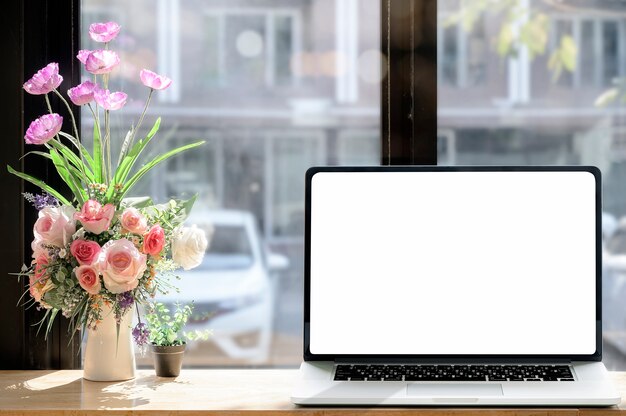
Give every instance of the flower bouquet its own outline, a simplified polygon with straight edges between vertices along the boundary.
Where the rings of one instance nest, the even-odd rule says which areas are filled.
[[[174,155],[201,145],[202,141],[176,148],[140,166],[136,166],[141,154],[154,138],[159,128],[159,118],[144,138],[137,138],[153,93],[168,87],[172,80],[144,69],[139,75],[142,82],[149,90],[144,108],[135,126],[130,129],[121,143],[121,150],[116,163],[112,162],[110,113],[125,106],[127,95],[122,92],[109,92],[110,72],[121,62],[116,52],[107,47],[117,35],[121,27],[113,22],[92,24],[88,32],[94,41],[104,43],[104,48],[92,51],[81,50],[76,57],[94,77],[66,91],[69,99],[75,106],[88,106],[94,119],[92,152],[88,151],[81,140],[71,105],[57,89],[62,81],[57,63],[51,63],[39,71],[22,86],[27,93],[44,96],[49,112],[30,123],[24,138],[26,143],[43,147],[45,151],[36,150],[27,153],[49,159],[73,195],[69,198],[43,181],[8,167],[9,172],[41,188],[44,193],[40,195],[24,194],[40,212],[34,227],[32,264],[24,267],[19,275],[29,278],[27,303],[46,311],[39,325],[49,332],[58,313],[69,319],[72,336],[78,331],[89,332],[85,362],[85,378],[101,380],[132,378],[134,374],[134,357],[130,343],[130,328],[134,306],[149,301],[158,291],[167,292],[171,287],[167,279],[180,267],[190,269],[200,264],[208,244],[206,234],[198,228],[182,226],[195,200],[173,200],[157,206],[148,198],[126,198],[132,189],[151,169]],[[67,108],[72,122],[73,134],[61,132],[63,118],[52,111],[48,94],[55,94]],[[127,360],[122,372],[113,371],[120,360]],[[91,343],[91,337],[109,337],[98,342]],[[137,340],[146,341],[145,333]]]

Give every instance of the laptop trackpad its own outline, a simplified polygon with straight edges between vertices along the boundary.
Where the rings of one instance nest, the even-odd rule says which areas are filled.
[[[503,396],[501,384],[474,384],[432,383],[412,383],[407,385],[407,396],[432,397],[455,397],[472,398],[486,396]]]

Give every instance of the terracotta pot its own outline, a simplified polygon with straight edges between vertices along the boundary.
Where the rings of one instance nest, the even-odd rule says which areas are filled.
[[[180,373],[184,354],[186,346],[185,344],[174,346],[158,346],[154,344],[150,346],[153,353],[156,375],[160,377],[177,377]]]

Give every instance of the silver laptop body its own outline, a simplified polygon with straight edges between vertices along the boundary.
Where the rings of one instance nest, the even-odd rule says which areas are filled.
[[[602,363],[601,282],[601,186],[599,169],[592,167],[318,167],[307,170],[306,180],[304,359],[292,397],[294,403],[304,405],[611,405],[621,402]]]

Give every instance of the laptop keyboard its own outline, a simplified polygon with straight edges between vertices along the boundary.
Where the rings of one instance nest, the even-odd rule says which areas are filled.
[[[334,380],[339,381],[574,381],[570,366],[566,365],[386,365],[364,364],[338,364],[336,368]]]

